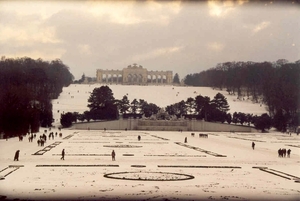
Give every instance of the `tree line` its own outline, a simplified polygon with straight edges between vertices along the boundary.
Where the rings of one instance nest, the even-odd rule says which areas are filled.
[[[114,120],[119,118],[119,114],[126,118],[130,117],[139,118],[143,116],[148,118],[154,115],[159,115],[161,119],[167,120],[172,118],[170,116],[189,118],[203,119],[210,122],[218,122],[222,123],[227,122],[228,124],[232,123],[244,125],[245,124],[253,124],[258,129],[262,130],[269,129],[271,124],[270,117],[266,114],[259,116],[253,116],[252,114],[238,113],[236,112],[232,114],[228,113],[229,109],[229,105],[225,96],[218,92],[211,101],[210,97],[198,95],[194,98],[187,98],[186,102],[184,100],[166,107],[165,112],[160,112],[161,108],[154,104],[141,99],[135,99],[130,102],[127,95],[124,95],[122,99],[118,100],[114,98],[112,90],[107,86],[102,86],[98,88],[95,88],[88,99],[88,105],[89,110],[80,114],[77,112],[68,112],[64,114],[61,114],[61,124],[65,127],[70,127],[73,122],[81,121],[100,120]],[[262,121],[268,119],[268,122]]]
[[[35,60],[27,57],[19,58],[8,58],[2,57],[0,61],[0,133],[3,132],[7,136],[14,136],[24,134],[30,131],[33,132],[37,132],[40,126],[44,127],[48,127],[52,125],[53,120],[51,99],[56,99],[62,91],[62,88],[70,85],[74,79],[73,75],[69,72],[69,68],[58,59],[50,61],[51,62],[40,59]]]
[[[152,115],[157,113],[160,109],[156,104],[150,103],[142,99],[135,99],[130,102],[127,94],[123,96],[123,98],[119,100],[114,98],[112,90],[107,86],[100,86],[102,87],[95,88],[91,94],[88,100],[88,105],[89,110],[85,111],[81,114],[77,112],[68,112],[64,114],[61,114],[61,119],[60,121],[62,126],[66,127],[70,127],[73,122],[81,121],[100,120],[113,120],[118,119],[120,114],[125,118],[132,117],[136,118],[136,117],[140,118],[143,114],[145,117],[149,117]]]
[[[203,86],[215,88],[222,90],[226,90],[229,94],[237,96],[237,99],[242,100],[247,99],[257,103],[261,103],[266,105],[269,113],[273,120],[273,126],[281,131],[285,131],[289,127],[294,128],[300,124],[300,60],[293,63],[283,59],[281,59],[275,62],[230,62],[220,63],[215,67],[202,72],[188,75],[184,78],[184,84],[192,86]]]

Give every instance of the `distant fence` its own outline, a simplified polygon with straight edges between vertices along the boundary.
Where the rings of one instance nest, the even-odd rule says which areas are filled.
[[[219,132],[251,132],[258,131],[252,127],[232,125],[233,124],[219,123],[207,122],[203,120],[194,120],[196,119],[186,120],[171,121],[161,120],[145,120],[141,119],[127,118],[128,119],[123,119],[108,121],[98,121],[78,123],[73,124],[72,129],[87,130],[102,130],[106,129],[113,130],[141,130],[164,131],[180,131],[178,130],[187,131],[198,131]]]

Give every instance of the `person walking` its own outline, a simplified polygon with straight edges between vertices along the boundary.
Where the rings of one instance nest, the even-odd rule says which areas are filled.
[[[278,157],[282,157],[282,152],[281,147],[278,151]]]
[[[287,157],[290,157],[291,150],[289,148],[287,151]]]
[[[112,161],[115,161],[115,155],[116,155],[114,150],[113,150],[111,155],[112,157]]]
[[[252,147],[253,151],[255,147],[255,143],[253,142],[252,142]]]
[[[19,154],[20,150],[18,150],[15,152],[14,161],[19,161]]]
[[[62,151],[62,155],[61,160],[64,160],[65,152],[64,148]]]

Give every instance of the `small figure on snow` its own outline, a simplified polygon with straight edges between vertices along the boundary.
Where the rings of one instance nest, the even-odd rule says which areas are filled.
[[[278,151],[278,157],[282,157],[282,152],[281,147]]]
[[[14,157],[14,161],[19,161],[19,154],[20,150],[17,150]]]
[[[140,141],[141,140],[141,136],[139,134],[138,136],[138,141]]]
[[[112,157],[112,161],[115,161],[115,155],[116,155],[114,150],[113,150],[111,155]]]
[[[282,157],[286,157],[287,152],[285,148],[283,148],[282,151]]]
[[[64,148],[62,151],[62,155],[61,160],[64,160],[65,152]]]
[[[255,148],[255,144],[256,143],[252,142],[252,147],[253,151]]]
[[[187,137],[185,137],[184,143],[187,143]]]
[[[290,157],[291,150],[289,148],[287,151],[287,157]]]

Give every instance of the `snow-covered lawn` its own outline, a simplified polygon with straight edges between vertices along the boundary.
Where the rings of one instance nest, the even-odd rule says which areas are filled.
[[[160,132],[124,131],[84,131],[62,130],[63,137],[47,140],[46,147],[56,142],[62,142],[42,155],[31,155],[44,148],[38,146],[35,142],[29,142],[26,138],[21,142],[16,138],[5,140],[0,140],[1,151],[0,156],[0,175],[5,176],[5,180],[0,180],[0,195],[5,196],[9,199],[44,200],[54,199],[83,200],[149,200],[207,200],[211,199],[220,200],[259,200],[263,199],[272,200],[299,200],[300,194],[299,172],[300,158],[300,136],[272,133],[267,134],[255,133],[248,134],[234,133],[210,133],[208,138],[191,137],[190,132]],[[292,149],[291,158],[279,158],[276,151],[280,148]],[[14,152],[18,149],[20,150],[20,161],[13,161]],[[217,157],[203,151],[208,151],[220,154],[227,157]],[[112,161],[110,154],[113,149],[116,153],[116,161]],[[62,148],[66,150],[65,160],[60,160]],[[266,167],[271,173],[260,170],[254,167]],[[255,151],[250,147],[253,140],[256,144]],[[12,165],[21,166],[17,169],[13,167],[4,169]],[[138,135],[142,137],[141,141],[136,140]],[[73,136],[67,139],[62,139],[68,135]],[[185,136],[189,142],[184,143]],[[103,177],[108,173],[110,177]],[[58,132],[54,128],[52,132]],[[200,148],[200,151],[192,147]],[[168,140],[163,140],[159,136]]]
[[[115,99],[122,99],[124,95],[127,95],[130,102],[136,98],[138,100],[143,99],[149,103],[153,103],[161,107],[165,107],[172,104],[179,102],[183,100],[185,101],[190,97],[194,98],[199,95],[211,97],[211,101],[215,95],[219,92],[223,94],[227,99],[228,103],[230,106],[230,113],[241,112],[259,115],[266,112],[265,106],[258,103],[254,103],[251,101],[246,99],[244,100],[238,100],[236,95],[229,95],[226,91],[214,90],[209,87],[190,87],[172,86],[168,85],[164,86],[148,86],[126,85],[108,85],[112,91],[114,95]],[[88,99],[94,88],[103,86],[99,84],[93,84],[89,85],[83,84],[82,85],[78,84],[73,84],[68,87],[64,88],[61,94],[58,99],[52,101],[53,105],[53,112],[55,123],[59,123],[61,113],[65,112],[77,112],[82,113],[88,109]]]
[[[63,136],[52,139],[48,139],[44,147],[37,146],[36,139],[30,143],[26,137],[22,142],[17,137],[7,140],[0,140],[0,198],[30,200],[181,200],[299,200],[300,194],[300,164],[300,136],[273,132],[265,134],[259,133],[208,133],[208,138],[199,138],[199,132],[195,132],[195,137],[191,137],[191,132],[135,131],[92,131],[62,129]],[[141,88],[137,86],[127,86],[111,85],[115,98],[120,99],[127,93],[130,100],[134,98],[143,99],[150,103],[154,103],[162,107],[200,94],[213,97],[218,91],[207,88],[166,86],[163,87],[147,86]],[[73,85],[65,89],[59,98],[53,101],[53,112],[58,120],[61,112],[76,111],[82,112],[87,109],[86,105],[89,94],[96,85]],[[237,111],[261,114],[266,110],[258,104],[245,101],[232,101],[237,98],[223,93],[227,96],[232,112]],[[292,149],[290,158],[279,158],[277,152],[279,148]],[[15,150],[20,150],[20,161],[13,161]],[[65,160],[60,160],[62,148],[66,151]],[[111,154],[114,149],[116,153],[116,161],[112,161]],[[32,155],[43,149],[45,153],[41,155]],[[58,129],[54,128],[48,132],[59,132]],[[254,149],[250,148],[253,141],[256,145]],[[43,127],[37,137],[43,133]],[[188,143],[183,143],[186,136]],[[146,92],[141,94],[141,89]],[[59,125],[57,120],[54,125]],[[141,135],[141,140],[136,139]]]

